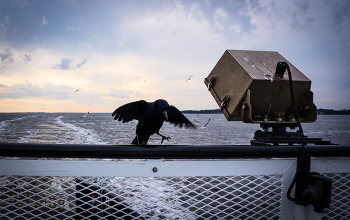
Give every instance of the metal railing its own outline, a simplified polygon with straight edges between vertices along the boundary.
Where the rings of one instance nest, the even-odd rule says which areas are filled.
[[[175,219],[322,219],[350,219],[350,146],[306,146],[306,153],[311,155],[311,172],[317,172],[331,178],[333,182],[331,205],[321,214],[313,211],[313,206],[299,206],[288,200],[286,194],[296,171],[297,146],[159,146],[138,147],[140,146],[71,145],[14,144],[0,143],[0,150],[0,189],[0,219]]]

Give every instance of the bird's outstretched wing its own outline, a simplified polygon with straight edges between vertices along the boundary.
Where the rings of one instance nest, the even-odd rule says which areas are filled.
[[[181,128],[183,125],[184,124],[186,128],[195,128],[196,126],[191,123],[176,107],[172,106],[170,106],[167,112],[168,118],[168,122],[169,122],[175,125],[175,126],[179,126]]]
[[[124,105],[118,108],[112,113],[112,117],[114,117],[114,120],[122,121],[123,123],[128,122],[135,119],[137,120],[141,120],[140,119],[147,109],[149,108],[150,104],[143,100],[139,100],[141,101],[132,102]]]
[[[206,127],[210,121],[210,117],[208,121],[204,126],[205,127]]]

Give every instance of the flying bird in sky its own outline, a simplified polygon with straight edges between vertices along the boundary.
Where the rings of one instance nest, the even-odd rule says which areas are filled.
[[[76,90],[74,91],[77,92],[80,90],[78,89]]]
[[[162,137],[161,145],[165,139],[169,141],[171,138],[160,134],[159,131],[165,121],[166,121],[180,127],[180,129],[183,125],[187,128],[195,128],[195,125],[192,124],[176,107],[169,105],[167,101],[159,99],[152,103],[142,100],[126,104],[116,109],[112,114],[115,120],[122,121],[123,123],[128,122],[135,119],[139,121],[136,127],[136,136],[131,144],[142,145],[146,145],[151,135],[156,134]]]
[[[193,120],[200,124],[204,127],[201,128],[204,129],[205,129],[208,124],[209,124],[210,120],[210,118],[207,123],[203,126],[202,124],[202,123],[196,120]]]
[[[186,81],[186,82],[191,79],[191,77],[194,75],[191,75]]]

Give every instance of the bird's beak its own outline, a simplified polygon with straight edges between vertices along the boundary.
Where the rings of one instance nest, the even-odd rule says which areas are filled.
[[[167,122],[168,120],[167,111],[165,110],[163,111],[162,112],[162,113],[166,119]]]

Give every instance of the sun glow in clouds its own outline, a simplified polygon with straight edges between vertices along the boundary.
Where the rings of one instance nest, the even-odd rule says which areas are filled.
[[[57,1],[18,2],[6,1],[0,2],[0,112],[21,111],[53,111],[108,112],[123,104],[141,99],[153,101],[162,97],[181,110],[190,109],[211,109],[218,108],[215,102],[206,89],[203,80],[213,68],[226,49],[257,50],[277,51],[292,63],[311,80],[315,103],[319,108],[336,108],[340,105],[345,109],[350,109],[350,70],[347,65],[350,58],[350,17],[346,9],[350,9],[350,3],[346,1],[319,2],[315,0],[305,1],[277,1],[267,0],[239,2],[235,1],[181,1],[123,2]],[[336,77],[329,73],[337,73]],[[193,75],[190,81],[185,81]],[[79,92],[73,92],[79,88]]]

